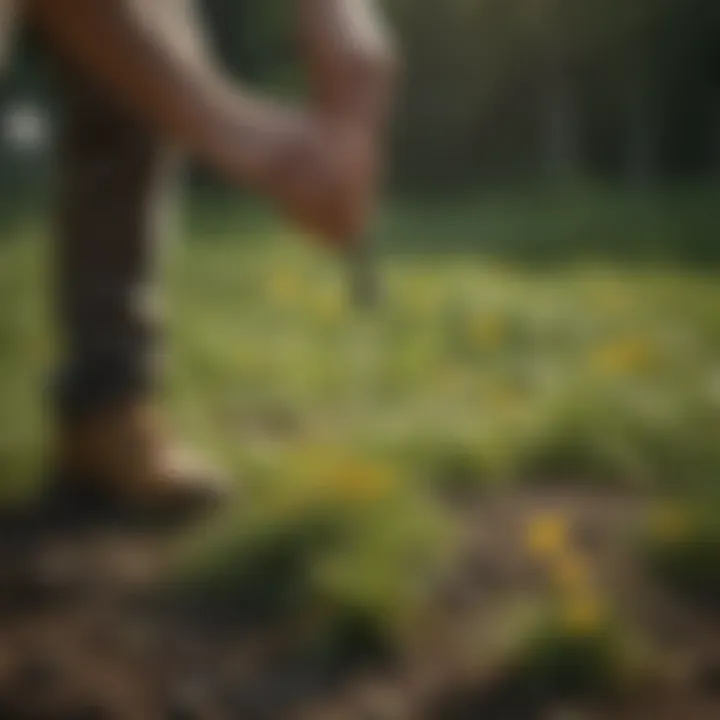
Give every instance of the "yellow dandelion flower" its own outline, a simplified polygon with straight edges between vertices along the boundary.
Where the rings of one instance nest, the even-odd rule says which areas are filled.
[[[297,449],[290,459],[294,473],[302,486],[314,496],[331,502],[352,503],[363,503],[372,502],[386,495],[394,484],[395,474],[392,468],[380,463],[373,463],[336,447],[318,447],[309,445]]]
[[[508,387],[497,387],[490,393],[490,402],[494,410],[514,415],[518,414],[526,408],[526,402],[521,393],[515,389]]]
[[[573,592],[584,590],[590,586],[591,582],[591,578],[588,566],[584,558],[575,553],[569,552],[564,552],[557,557],[552,569],[552,575],[555,582],[562,591]]]
[[[496,316],[485,316],[475,320],[470,330],[472,338],[476,345],[486,348],[495,347],[501,344],[505,333],[505,327],[502,319]]]
[[[272,277],[269,290],[272,300],[277,304],[283,306],[287,306],[296,302],[300,296],[299,283],[297,277],[290,273],[280,271]]]
[[[595,370],[606,375],[623,375],[641,371],[648,368],[652,364],[653,354],[652,349],[649,344],[638,338],[629,338],[610,343],[600,348],[594,353],[591,363]]]
[[[650,520],[650,527],[653,534],[659,539],[670,541],[678,540],[684,537],[689,528],[689,519],[683,509],[667,505],[657,508],[652,514]]]
[[[567,631],[575,635],[588,635],[598,631],[604,619],[604,608],[598,598],[585,594],[572,598],[564,605],[562,613],[562,622]]]
[[[314,306],[315,315],[319,318],[328,321],[335,321],[341,319],[344,311],[345,307],[342,295],[338,292],[332,291],[328,291],[319,295]]]
[[[349,464],[337,469],[333,476],[333,483],[336,491],[344,501],[363,503],[373,502],[387,495],[393,483],[393,475],[387,468],[361,463]]]
[[[533,556],[544,559],[555,557],[567,547],[567,529],[565,521],[559,514],[548,513],[539,515],[530,521],[527,528],[526,544],[529,550]]]

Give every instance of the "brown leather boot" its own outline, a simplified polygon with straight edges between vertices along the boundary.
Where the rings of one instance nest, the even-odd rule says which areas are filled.
[[[217,473],[200,463],[197,459],[170,443],[164,433],[162,424],[154,408],[148,403],[135,402],[121,405],[63,427],[60,434],[59,463],[61,481],[70,491],[94,497],[131,512],[175,515],[197,514],[216,508],[227,494],[228,486]]]

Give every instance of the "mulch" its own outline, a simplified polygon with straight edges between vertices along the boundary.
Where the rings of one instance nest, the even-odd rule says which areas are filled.
[[[637,579],[616,538],[638,510],[638,499],[572,493],[536,491],[479,498],[458,508],[458,521],[464,529],[465,553],[439,593],[436,635],[401,662],[361,663],[335,668],[297,647],[290,628],[251,622],[205,606],[187,608],[175,603],[162,578],[180,529],[124,518],[81,503],[51,499],[0,517],[0,719],[19,720],[696,720],[720,719],[720,623],[659,595]],[[453,661],[451,638],[460,637],[471,622],[479,639],[491,631],[499,610],[511,600],[531,591],[537,573],[523,556],[518,541],[527,517],[549,508],[567,514],[602,568],[604,582],[613,583],[650,632],[694,669],[680,685],[648,687],[623,700],[578,707],[556,698],[527,697],[517,692],[510,667],[492,666],[472,671]]]

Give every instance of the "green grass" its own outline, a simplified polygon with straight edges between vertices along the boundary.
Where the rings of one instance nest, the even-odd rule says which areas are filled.
[[[678,263],[700,267],[709,263],[717,265],[720,255],[716,239],[720,230],[720,214],[716,208],[717,186],[685,183],[641,191],[637,189],[581,183],[568,187],[490,189],[480,194],[429,198],[425,204],[412,200],[390,204],[382,232],[384,242],[415,252],[481,252],[493,256],[542,266],[566,264],[592,258],[629,263]]]
[[[643,547],[647,562],[657,579],[680,596],[690,600],[699,607],[716,612],[720,609],[720,530],[718,524],[718,504],[701,497],[699,501],[677,500],[659,504],[649,518],[643,533]]]
[[[178,427],[226,464],[252,499],[241,521],[230,519],[192,545],[188,566],[197,586],[279,613],[300,611],[327,624],[327,636],[398,637],[424,613],[426,597],[452,546],[452,529],[432,497],[440,493],[533,483],[573,483],[714,495],[720,470],[720,289],[712,271],[582,260],[552,268],[530,268],[469,250],[473,231],[491,243],[527,232],[530,244],[546,241],[561,211],[528,207],[530,219],[502,219],[502,203],[481,219],[479,209],[394,210],[383,233],[397,233],[383,264],[385,291],[382,306],[373,314],[360,313],[349,304],[343,264],[252,211],[243,217],[209,205],[191,219],[189,239],[171,252],[167,281],[170,311],[168,396]],[[28,230],[0,243],[0,468],[5,492],[27,488],[42,456],[44,415],[39,390],[53,354],[44,279],[46,250],[36,230]],[[600,198],[593,244],[631,242],[630,231],[614,238],[609,200]],[[679,198],[673,228],[701,215],[697,201]],[[659,218],[637,220],[632,225],[664,237]],[[433,252],[410,251],[416,234],[419,248],[434,242]],[[570,224],[584,216],[577,207],[563,221]],[[627,219],[630,199],[617,212]]]
[[[240,463],[276,434],[294,440],[309,436],[329,445],[348,445],[393,459],[409,473],[437,483],[582,479],[587,482],[692,484],[712,482],[720,469],[718,363],[720,344],[720,292],[713,277],[680,270],[617,267],[588,262],[560,270],[532,271],[466,254],[422,255],[391,253],[384,264],[385,296],[382,308],[372,316],[359,315],[348,303],[342,265],[276,231],[269,235],[256,228],[257,243],[234,243],[231,235],[190,242],[175,257],[172,279],[173,397],[192,423],[201,422],[223,454]]]

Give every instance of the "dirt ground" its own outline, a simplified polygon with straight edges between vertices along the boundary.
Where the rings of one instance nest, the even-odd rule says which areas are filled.
[[[224,720],[563,720],[708,720],[720,718],[720,619],[705,617],[654,587],[629,557],[621,540],[643,501],[637,498],[540,490],[472,499],[456,511],[464,534],[462,559],[438,591],[437,620],[407,659],[393,664],[328,667],[296,651],[289,628],[258,626],[201,608],[177,610],[168,592],[158,593],[157,582],[176,542],[174,532],[46,504],[2,518],[0,536],[0,718],[44,720]],[[519,546],[528,517],[547,509],[564,513],[583,547],[594,557],[602,583],[611,585],[628,612],[653,640],[658,653],[675,664],[674,682],[657,681],[621,699],[587,708],[518,692],[510,669],[497,662],[465,666],[455,650],[471,625],[476,638],[490,638],[501,609],[531,593],[539,581],[537,569]]]

